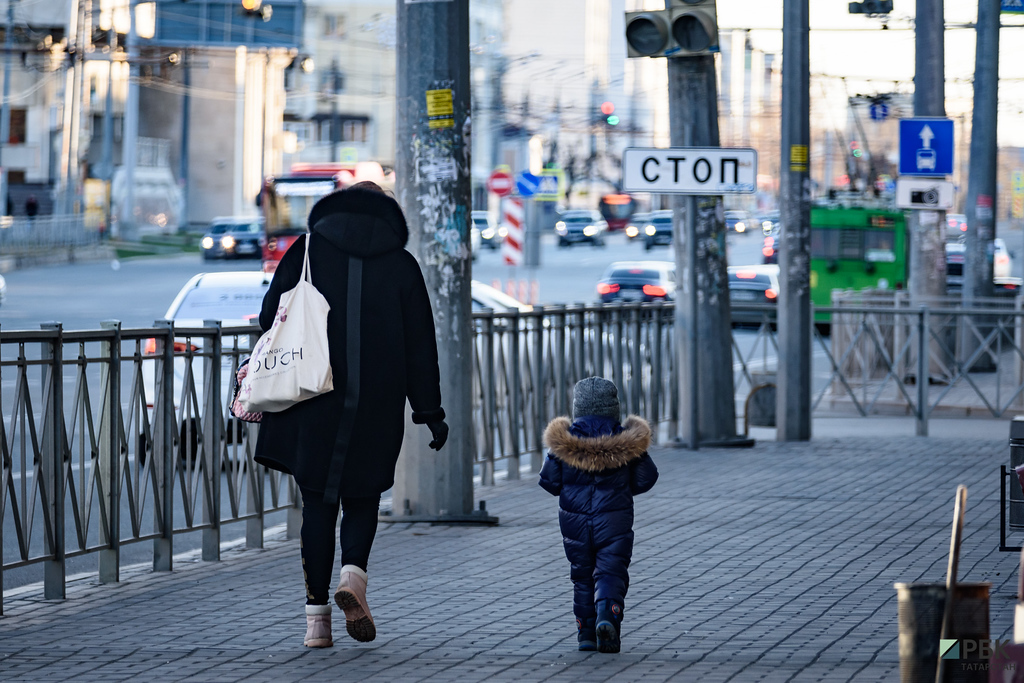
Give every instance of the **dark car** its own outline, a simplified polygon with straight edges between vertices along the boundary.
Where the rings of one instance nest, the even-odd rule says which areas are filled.
[[[565,247],[580,243],[587,243],[600,247],[605,246],[605,234],[607,230],[607,223],[597,211],[585,210],[571,210],[564,212],[555,226],[555,230],[558,236],[558,247]]]
[[[638,261],[636,262],[616,262],[611,264],[597,285],[598,298],[601,303],[616,302],[636,302],[669,301],[674,300],[675,278],[674,264],[670,262],[652,261]]]
[[[755,265],[751,266],[732,266],[728,268],[728,282],[731,305],[755,304],[776,306],[780,290],[779,265]],[[732,311],[732,323],[761,323],[765,314],[758,310],[742,310],[734,307]]]
[[[673,210],[659,210],[651,213],[649,221],[643,228],[644,241],[646,250],[650,250],[657,246],[666,246],[671,245],[673,236]]]
[[[641,235],[644,227],[650,222],[651,214],[644,212],[639,212],[632,215],[625,229],[625,233],[630,242]]]
[[[497,250],[500,246],[504,238],[507,231],[496,226],[487,211],[478,210],[471,212],[471,218],[473,227],[479,230],[480,240],[481,246],[485,246],[493,250]]]
[[[203,260],[238,258],[262,258],[262,219],[249,217],[215,218],[200,243]]]
[[[753,226],[752,220],[747,212],[742,210],[729,210],[724,213],[725,222],[727,231],[733,231],[739,233],[744,233]]]

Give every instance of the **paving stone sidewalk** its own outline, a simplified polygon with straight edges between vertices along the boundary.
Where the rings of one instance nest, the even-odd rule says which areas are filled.
[[[557,501],[536,486],[536,476],[476,491],[502,523],[494,528],[381,525],[371,559],[369,600],[378,624],[378,640],[362,645],[345,637],[343,624],[333,648],[313,651],[302,647],[304,594],[297,542],[273,538],[262,551],[230,550],[221,563],[179,562],[173,574],[135,573],[113,587],[80,580],[70,587],[68,601],[52,602],[28,594],[7,601],[0,622],[0,680],[294,681],[299,680],[368,681],[898,681],[895,581],[943,581],[954,490],[959,482],[970,487],[960,580],[992,582],[991,636],[1008,638],[1016,592],[1015,554],[998,552],[998,467],[1008,459],[1005,434],[994,432],[992,441],[871,437],[790,444],[762,443],[752,450],[652,451],[662,478],[651,494],[637,498],[636,543],[620,655],[576,652],[568,570],[557,525]]]

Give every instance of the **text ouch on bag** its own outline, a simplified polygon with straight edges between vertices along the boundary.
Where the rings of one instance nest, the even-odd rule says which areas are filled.
[[[281,295],[272,326],[258,341],[250,358],[248,373],[241,382],[238,399],[244,409],[249,412],[280,412],[300,402],[333,390],[333,378],[328,351],[327,318],[330,308],[325,298],[312,284],[309,263],[309,244],[311,235],[307,233],[302,273],[297,286]]]

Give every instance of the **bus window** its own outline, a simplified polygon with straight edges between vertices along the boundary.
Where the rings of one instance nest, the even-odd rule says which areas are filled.
[[[839,248],[838,231],[830,229],[818,228],[812,228],[811,235],[811,257],[821,259],[834,259],[838,258]]]
[[[894,232],[890,230],[871,230],[865,232],[864,257],[865,261],[876,262],[886,262],[891,263],[896,261]]]

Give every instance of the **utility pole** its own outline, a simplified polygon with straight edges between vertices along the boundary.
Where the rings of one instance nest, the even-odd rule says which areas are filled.
[[[397,86],[396,167],[398,200],[404,210],[410,233],[409,249],[422,267],[435,320],[439,356],[442,400],[451,432],[446,446],[437,454],[427,447],[430,435],[425,427],[408,423],[394,488],[395,521],[471,521],[473,502],[472,350],[471,275],[469,224],[471,203],[470,156],[469,0],[453,0],[446,2],[397,2]],[[401,514],[403,508],[412,511],[407,517]]]
[[[944,0],[916,0],[915,40],[914,116],[919,117],[945,117],[944,96]],[[910,283],[911,300],[917,305],[924,305],[946,295],[946,265],[944,231],[944,212],[933,210],[912,210],[908,218],[911,250]]]
[[[190,126],[191,100],[190,94],[191,90],[191,55],[186,48],[181,55],[183,71],[182,120],[181,141],[179,159],[179,180],[182,192],[182,213],[179,224],[186,230],[188,226],[189,204]]]
[[[6,23],[5,31],[4,54],[3,100],[0,106],[0,210],[5,215],[12,213],[7,210],[9,199],[7,159],[3,153],[7,151],[10,135],[10,83],[12,75],[13,45],[14,5],[17,0],[8,0]]]
[[[118,231],[120,239],[133,239],[137,237],[135,209],[135,174],[137,159],[139,100],[139,61],[136,18],[136,10],[137,0],[128,0],[130,17],[129,32],[126,43],[129,74],[127,97],[123,118],[122,153],[122,162],[124,169],[124,182],[125,192],[121,210],[118,216]]]
[[[966,250],[963,284],[963,305],[970,306],[979,298],[992,295],[992,266],[991,247],[995,234],[996,180],[997,176],[998,68],[1000,20],[1000,0],[978,0],[976,64],[974,78],[974,99],[966,212],[967,220]]]
[[[331,68],[330,85],[331,111],[331,156],[330,161],[335,162],[339,161],[339,150],[341,137],[340,122],[340,117],[337,98],[340,91],[340,70],[336,57],[332,62]]]
[[[685,437],[690,445],[728,444],[736,440],[735,404],[732,363],[731,327],[725,242],[725,227],[722,218],[721,197],[715,196],[673,197],[673,207],[676,211],[674,248],[679,282],[696,281],[697,310],[693,311],[677,298],[677,305],[685,314],[676,316],[675,337],[681,368],[691,368],[682,374],[681,401]],[[713,54],[668,58],[669,98],[672,146],[716,147],[720,145],[716,77]],[[693,354],[700,352],[699,368],[694,372]],[[694,232],[687,233],[683,229],[683,216]],[[695,411],[699,418],[695,426],[691,418]],[[695,279],[690,274],[690,268],[695,268]],[[692,209],[685,217],[687,204]],[[691,381],[695,373],[698,381]]]
[[[808,441],[811,437],[812,318],[810,278],[810,205],[809,150],[810,142],[809,59],[809,0],[783,0],[783,46],[781,160],[781,205],[782,234],[780,256],[781,294],[778,313],[779,355],[776,407],[777,439],[781,441]]]
[[[113,76],[114,58],[117,42],[117,34],[111,18],[111,25],[108,31],[108,70],[103,123],[102,134],[102,161],[101,178],[107,183],[106,188],[107,197],[104,221],[105,230],[108,237],[111,229],[112,204],[113,154],[113,87],[114,81]]]

